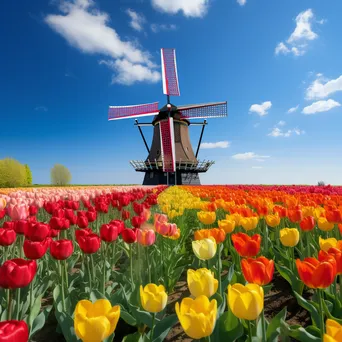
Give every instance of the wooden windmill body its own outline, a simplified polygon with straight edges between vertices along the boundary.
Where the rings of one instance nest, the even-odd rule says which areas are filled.
[[[177,107],[170,103],[170,96],[180,96],[178,80],[175,51],[174,49],[161,49],[162,63],[163,86],[164,94],[167,95],[167,104],[159,110],[159,102],[132,106],[111,106],[109,109],[109,120],[114,120],[130,118],[135,118],[135,124],[139,130],[148,153],[146,160],[131,160],[130,162],[136,171],[145,173],[143,184],[147,185],[170,184],[200,184],[199,173],[207,172],[210,167],[214,164],[214,161],[204,160],[198,160],[197,158],[205,126],[207,125],[207,121],[199,122],[191,122],[190,120],[194,119],[223,117],[227,116],[227,102],[221,102],[181,106]],[[189,130],[189,125],[196,126],[201,125],[202,129],[197,149],[195,154],[190,141]],[[143,126],[154,126],[152,143],[149,148],[141,129]],[[154,120],[150,123],[139,123],[137,118],[154,115]]]

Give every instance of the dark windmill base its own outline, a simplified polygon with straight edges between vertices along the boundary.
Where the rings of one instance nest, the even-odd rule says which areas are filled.
[[[167,174],[161,171],[149,171],[151,172],[146,172],[144,178],[143,185],[162,185],[166,184],[173,185],[177,184],[178,185],[201,185],[199,175],[198,173],[190,173],[186,172],[182,173],[181,172],[177,172],[177,182],[175,182],[175,174],[173,173],[169,173],[169,182],[167,182]]]

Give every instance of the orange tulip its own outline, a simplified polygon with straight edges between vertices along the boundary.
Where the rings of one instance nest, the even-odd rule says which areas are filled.
[[[326,251],[320,250],[318,256],[318,260],[322,262],[328,259],[332,256],[335,259],[336,263],[336,267],[337,275],[341,275],[342,273],[342,251],[337,248],[330,248],[327,253]]]
[[[288,214],[287,209],[285,207],[279,206],[275,206],[273,209],[274,212],[279,214],[279,217],[282,218],[287,216]]]
[[[303,217],[302,211],[299,209],[290,209],[292,210],[288,210],[288,216],[290,221],[294,223],[298,223],[298,222],[302,221]]]
[[[332,257],[327,258],[325,261],[320,261],[315,258],[310,257],[306,258],[302,261],[299,259],[296,260],[296,264],[297,268],[300,278],[304,283],[308,287],[317,289],[318,288],[322,289],[330,286],[334,280],[337,272],[336,262],[334,258]]]
[[[325,214],[328,222],[336,223],[342,223],[342,218],[341,211],[337,209],[332,209],[334,210],[327,210]]]
[[[274,269],[274,261],[261,256],[255,259],[250,258],[241,260],[241,265],[242,271],[246,280],[250,283],[254,283],[262,286],[270,283],[273,277]]]
[[[245,257],[253,257],[255,256],[259,253],[261,241],[261,236],[258,234],[256,234],[251,237],[246,234],[242,233],[238,233],[236,234],[232,234],[231,238],[232,238],[233,243],[234,247],[240,256]]]
[[[315,221],[313,216],[306,216],[300,223],[300,227],[302,230],[303,231],[309,231],[313,230],[313,229],[315,225]]]
[[[213,237],[216,241],[217,244],[222,242],[226,239],[225,238],[226,235],[224,230],[220,228],[214,228],[212,229],[202,229],[195,231],[194,235],[194,239],[197,240],[201,240],[205,238]]]

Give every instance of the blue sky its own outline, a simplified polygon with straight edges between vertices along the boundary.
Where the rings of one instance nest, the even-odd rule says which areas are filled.
[[[49,1],[36,1],[5,2],[0,14],[1,46],[0,62],[1,80],[0,84],[1,118],[0,158],[12,157],[31,166],[34,183],[50,183],[50,168],[56,163],[64,164],[71,170],[74,184],[125,183],[141,183],[143,175],[135,172],[129,163],[130,159],[146,159],[146,151],[133,120],[108,121],[108,105],[127,105],[159,101],[164,104],[160,74],[160,47],[176,48],[181,97],[171,99],[174,105],[228,100],[228,118],[210,120],[202,142],[221,147],[201,149],[199,159],[213,159],[217,163],[201,178],[204,184],[225,184],[238,183],[315,184],[321,180],[333,184],[342,184],[342,142],[341,135],[342,113],[342,66],[341,62],[342,2],[338,0],[288,0],[284,1],[264,0],[101,0]],[[201,128],[192,126],[190,133],[193,144],[197,144]],[[152,137],[150,128],[143,129],[149,142]]]

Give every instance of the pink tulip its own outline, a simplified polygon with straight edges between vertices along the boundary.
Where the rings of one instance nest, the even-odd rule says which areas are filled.
[[[8,213],[12,220],[15,221],[22,220],[26,220],[29,215],[29,210],[28,206],[24,205],[13,205],[15,206],[10,205],[8,209]]]
[[[139,243],[144,246],[150,246],[153,244],[154,244],[156,238],[155,233],[152,229],[143,230],[139,229],[136,230],[137,239],[138,243]]]

